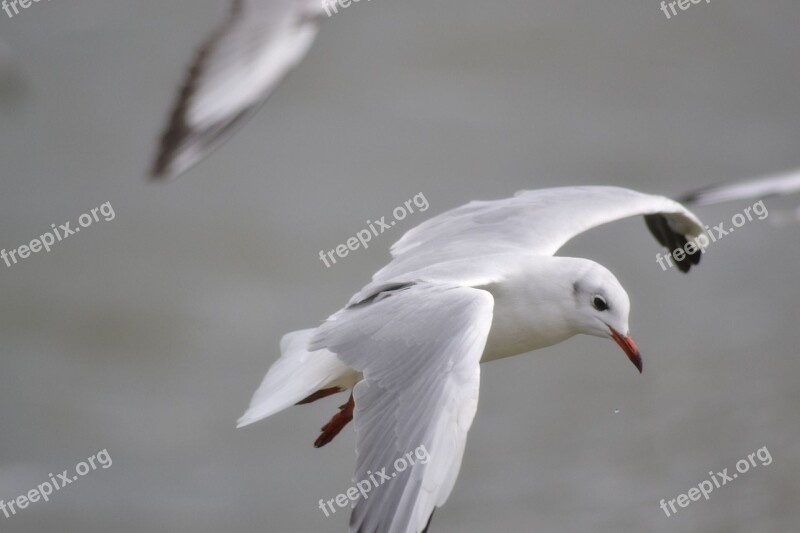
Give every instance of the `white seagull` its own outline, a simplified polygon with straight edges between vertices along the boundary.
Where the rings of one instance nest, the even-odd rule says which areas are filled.
[[[325,10],[323,0],[233,0],[228,18],[200,47],[183,83],[158,147],[158,152],[151,170],[152,177],[164,178],[177,176],[196,164],[222,143],[249,117],[258,109],[289,71],[302,61],[315,40]]]
[[[353,389],[348,401],[324,428],[315,445],[325,445],[354,417],[357,437],[357,462],[354,480],[368,480],[378,472],[392,472],[394,461],[423,446],[430,458],[426,464],[419,462],[355,499],[350,522],[351,533],[417,533],[427,530],[433,511],[448,499],[460,468],[466,437],[477,408],[481,363],[554,345],[580,333],[615,340],[641,373],[641,355],[629,332],[629,296],[608,269],[588,259],[553,256],[567,241],[592,227],[641,214],[659,242],[673,250],[703,233],[703,224],[690,211],[671,199],[614,187],[565,187],[522,192],[509,199],[473,202],[434,217],[406,233],[391,249],[393,258],[347,305],[316,328],[292,332],[282,338],[280,359],[272,365],[237,426],[249,425],[295,404],[310,402],[334,393]],[[700,253],[686,261],[684,271],[699,261]]]

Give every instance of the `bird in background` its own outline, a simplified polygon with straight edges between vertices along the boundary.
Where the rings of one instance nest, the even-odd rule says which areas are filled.
[[[206,157],[229,137],[254,114],[289,72],[303,60],[316,38],[325,9],[322,0],[232,0],[227,19],[200,46],[182,84],[157,148],[157,153],[150,171],[153,178],[170,178],[182,174]]]
[[[702,188],[681,194],[677,197],[678,201],[690,206],[703,206],[745,200],[762,200],[769,197],[794,195],[800,192],[800,168],[778,174],[754,178],[732,183],[719,184]],[[774,226],[782,227],[800,223],[800,205],[792,211],[787,210],[774,212],[769,219]]]
[[[641,373],[643,365],[640,352],[629,331],[630,298],[616,277],[602,265],[584,258],[554,256],[568,240],[596,226],[641,214],[658,242],[673,249],[695,240],[703,233],[703,225],[693,213],[671,199],[621,188],[587,186],[525,191],[509,199],[473,202],[441,214],[410,230],[390,248],[393,258],[347,304],[318,327],[288,333],[281,341],[281,356],[270,368],[237,426],[252,424],[296,404],[308,403],[339,392],[350,391],[349,399],[323,428],[314,446],[325,446],[354,418],[357,438],[356,480],[367,480],[371,474],[390,469],[396,459],[423,446],[430,458],[425,464],[418,462],[354,502],[350,523],[351,533],[419,533],[428,529],[434,510],[444,504],[452,490],[461,465],[466,438],[477,408],[480,380],[480,363],[537,350],[581,334],[614,340]],[[679,263],[684,272],[700,262],[699,252]]]

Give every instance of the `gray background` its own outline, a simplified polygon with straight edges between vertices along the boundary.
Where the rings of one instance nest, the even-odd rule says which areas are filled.
[[[241,431],[233,428],[289,330],[315,325],[343,304],[388,259],[388,246],[415,223],[470,200],[505,197],[520,189],[572,184],[612,184],[663,194],[800,166],[800,4],[795,0],[713,0],[666,19],[656,0],[559,1],[375,0],[356,4],[326,21],[314,49],[250,124],[203,165],[169,184],[148,184],[143,177],[175,88],[195,47],[227,10],[220,0],[58,0],[37,3],[11,20],[0,11],[0,35],[15,55],[18,73],[3,86],[0,108],[0,247],[12,249],[108,200],[117,216],[0,272],[0,499],[11,499],[106,447],[115,462],[9,519],[0,516],[3,532],[281,532],[346,531],[346,515],[325,518],[316,503],[348,489],[354,461],[352,428],[323,450],[311,448],[319,427],[335,412],[340,397],[288,411]],[[631,328],[645,358],[645,373],[640,377],[613,342],[577,337],[559,346],[484,366],[479,408],[456,489],[434,520],[435,533],[502,531],[794,532],[800,523],[799,306],[800,226],[778,227],[754,221],[716,244],[692,275],[661,271],[653,259],[658,248],[638,219],[603,227],[570,243],[564,253],[594,258],[614,271],[632,297]],[[328,270],[318,259],[319,249],[330,249],[420,191],[431,201],[428,213],[413,216]],[[657,503],[676,496],[766,444],[774,463],[755,469],[668,519]],[[717,225],[750,204],[742,203],[697,210],[706,223]],[[797,205],[797,199],[767,200],[771,214]]]

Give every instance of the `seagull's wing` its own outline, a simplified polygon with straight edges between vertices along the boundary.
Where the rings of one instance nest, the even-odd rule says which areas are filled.
[[[583,187],[564,187],[521,192],[511,198],[501,200],[472,202],[432,218],[407,232],[392,248],[393,260],[373,277],[373,283],[400,278],[407,274],[434,265],[451,261],[484,258],[492,254],[523,253],[547,256],[553,255],[570,239],[596,226],[635,215],[644,215],[651,230],[660,243],[673,249],[683,245],[703,232],[703,225],[697,217],[680,204],[666,197],[646,194],[618,187],[587,186]],[[686,257],[693,261],[699,260],[700,253]]]
[[[694,206],[702,206],[740,200],[755,200],[773,196],[795,194],[800,192],[800,169],[773,176],[759,178],[731,184],[724,184],[707,187],[686,193],[678,197],[678,201]]]
[[[472,288],[421,283],[409,285],[380,293],[360,304],[346,308],[330,317],[308,348],[332,350],[347,365],[364,373],[364,378],[354,389],[357,442],[357,464],[354,480],[369,482],[369,492],[354,505],[350,529],[352,533],[418,533],[424,529],[434,509],[444,504],[453,487],[461,464],[467,433],[476,412],[479,389],[479,364],[493,317],[493,298],[488,292]],[[402,457],[409,466],[400,473]],[[383,472],[389,479],[382,478],[377,472]]]
[[[171,177],[179,175],[201,160],[231,135],[236,128],[262,104],[288,72],[304,58],[317,35],[323,7],[321,0],[233,0],[229,17],[200,48],[187,74],[160,142],[152,171],[153,177]]]

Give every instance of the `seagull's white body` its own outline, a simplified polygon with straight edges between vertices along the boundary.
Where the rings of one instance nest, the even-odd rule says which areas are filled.
[[[615,277],[604,267],[585,259],[552,256],[570,238],[595,226],[633,215],[646,215],[659,240],[696,238],[702,231],[702,223],[681,205],[669,199],[612,187],[567,187],[519,193],[513,198],[487,202],[474,202],[434,217],[408,232],[392,247],[393,260],[342,309],[317,328],[288,333],[281,342],[282,356],[270,369],[238,425],[252,424],[323,390],[353,389],[358,460],[354,479],[361,480],[422,445],[432,458],[427,464],[417,464],[355,504],[350,526],[353,533],[418,533],[425,529],[434,509],[444,504],[457,478],[468,430],[477,408],[481,363],[553,345],[579,333],[614,338],[637,365],[638,351],[628,335],[629,298]]]
[[[232,0],[229,18],[201,45],[187,74],[160,142],[152,172],[155,177],[174,177],[184,172],[201,160],[229,137],[268,97],[288,73],[303,60],[315,40],[324,12],[323,0]]]

